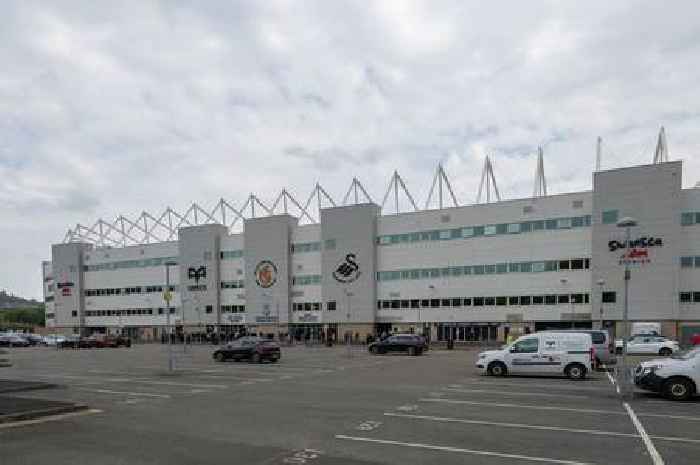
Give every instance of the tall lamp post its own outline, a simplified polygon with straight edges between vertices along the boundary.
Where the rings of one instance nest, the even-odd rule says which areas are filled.
[[[170,289],[170,274],[169,272],[170,266],[176,266],[177,264],[173,262],[165,262],[165,269],[166,285],[165,290],[163,293],[163,297],[166,303],[166,321],[168,344],[168,371],[171,372],[173,371],[172,336],[171,333],[170,310],[170,304],[172,297]]]
[[[595,281],[599,288],[600,307],[599,310],[599,325],[600,329],[603,329],[603,301],[602,297],[603,293],[603,288],[606,282],[602,279]]]
[[[346,335],[346,342],[348,358],[352,356],[352,349],[351,345],[352,341],[352,332],[350,328],[351,314],[351,298],[354,294],[345,287],[344,293],[347,298],[346,316],[346,320],[349,329],[345,331]]]
[[[630,374],[627,365],[627,344],[630,332],[629,323],[629,287],[630,275],[629,260],[624,260],[624,296],[623,319],[623,337],[622,360],[622,366],[625,384],[624,386],[625,392],[629,389],[630,379]],[[617,226],[625,229],[625,250],[629,249],[631,241],[631,228],[637,226],[637,221],[629,217],[625,217],[618,221]]]

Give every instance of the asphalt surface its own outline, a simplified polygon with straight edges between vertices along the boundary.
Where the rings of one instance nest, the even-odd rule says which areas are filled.
[[[190,347],[187,355],[177,346],[177,373],[167,374],[166,347],[156,345],[119,349],[60,351],[43,347],[12,351],[13,367],[0,370],[0,378],[57,383],[64,388],[22,393],[22,397],[84,403],[92,410],[33,422],[0,425],[3,465],[50,463],[54,465],[85,463],[116,464],[324,464],[507,464],[530,463],[589,464],[697,464],[700,459],[700,401],[673,403],[653,395],[639,394],[626,409],[605,373],[595,373],[592,379],[576,382],[565,379],[524,377],[493,378],[478,375],[474,367],[475,351],[432,351],[420,358],[397,355],[371,356],[358,347],[351,355],[343,348],[283,348],[283,358],[278,364],[216,363],[211,360],[212,347]],[[647,440],[641,436],[639,426],[649,435]]]

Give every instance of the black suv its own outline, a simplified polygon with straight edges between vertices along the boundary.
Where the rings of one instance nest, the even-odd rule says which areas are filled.
[[[273,340],[266,339],[255,337],[241,337],[241,338],[217,349],[212,355],[215,361],[222,362],[231,359],[235,361],[248,360],[254,363],[261,363],[265,360],[272,362],[277,362],[281,356],[281,352],[279,344]]]
[[[420,355],[429,348],[428,347],[425,338],[421,336],[412,334],[400,334],[390,336],[380,341],[370,344],[368,348],[371,354],[381,354],[393,352],[404,352],[410,355]]]

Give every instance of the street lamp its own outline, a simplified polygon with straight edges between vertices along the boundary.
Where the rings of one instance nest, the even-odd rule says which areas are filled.
[[[623,337],[622,360],[622,368],[624,371],[625,389],[629,388],[629,372],[626,365],[627,345],[630,330],[629,327],[629,288],[630,274],[629,261],[624,258],[624,296],[623,319]],[[625,230],[625,249],[629,249],[631,244],[631,228],[637,226],[638,222],[634,219],[629,217],[624,217],[617,223],[617,227],[624,228]]]
[[[421,308],[419,304],[417,315],[418,319],[418,325],[420,329],[420,335],[424,337],[424,329],[421,325]],[[436,287],[432,284],[427,287],[430,291],[431,297],[434,297],[436,292]],[[450,325],[450,339],[452,336],[452,328]]]
[[[173,369],[172,338],[171,332],[170,315],[170,304],[172,297],[170,289],[170,274],[169,272],[170,266],[174,266],[178,265],[174,262],[165,262],[165,269],[166,285],[163,297],[166,303],[166,320],[168,343],[168,371],[172,373]]]
[[[347,298],[346,317],[346,321],[348,325],[348,329],[346,331],[346,341],[347,351],[348,357],[352,357],[352,350],[351,346],[352,338],[352,332],[350,327],[351,315],[351,298],[354,294],[345,287],[344,293]]]
[[[600,302],[599,317],[600,329],[603,329],[603,302],[602,298],[603,292],[603,288],[606,282],[602,279],[600,279],[596,281],[596,283],[599,287]]]

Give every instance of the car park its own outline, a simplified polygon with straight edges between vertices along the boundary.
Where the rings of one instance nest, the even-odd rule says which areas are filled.
[[[27,347],[31,345],[29,341],[15,334],[8,334],[0,336],[0,347]]]
[[[281,352],[280,345],[274,340],[255,337],[242,337],[216,350],[211,356],[218,362],[223,362],[227,360],[232,360],[236,361],[247,360],[254,363],[261,363],[266,360],[275,363],[281,358]]]
[[[679,342],[661,336],[651,335],[636,335],[627,340],[627,354],[644,355],[655,355],[668,356],[680,350]],[[623,351],[623,340],[616,341],[616,353],[620,355]]]
[[[590,334],[595,354],[595,366],[599,366],[602,364],[611,365],[616,363],[614,344],[607,330],[595,329],[574,329],[570,330],[556,330],[548,331],[546,332],[567,333],[581,333]]]
[[[695,348],[688,351],[675,354],[667,358],[649,360],[641,363],[635,368],[634,380],[637,387],[646,390],[659,393],[672,400],[687,400],[698,394],[698,388],[700,384],[700,348]]]
[[[422,336],[411,334],[396,334],[379,341],[371,343],[368,347],[369,352],[376,355],[378,354],[395,353],[399,352],[408,354],[409,355],[420,355],[427,350],[427,345],[426,340]]]
[[[500,350],[494,350],[482,352],[478,355],[476,366],[482,373],[494,376],[504,376],[508,374],[529,375],[564,375],[572,379],[584,379],[591,370],[594,353],[591,336],[583,333],[540,332],[519,337],[516,341]]]

